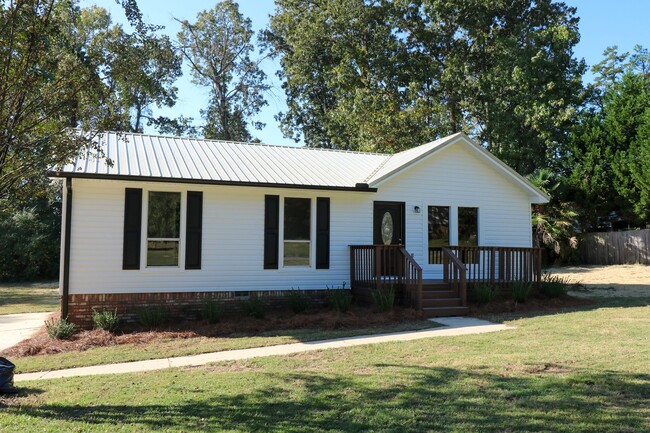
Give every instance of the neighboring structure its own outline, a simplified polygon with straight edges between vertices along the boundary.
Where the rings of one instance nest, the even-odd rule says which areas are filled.
[[[545,203],[547,196],[461,132],[394,155],[238,143],[123,133],[103,133],[98,140],[105,158],[88,155],[50,175],[65,178],[61,278],[63,313],[79,324],[88,322],[92,308],[117,308],[122,315],[131,316],[139,306],[165,304],[174,315],[193,314],[204,299],[237,300],[255,293],[269,302],[277,302],[288,290],[301,289],[317,300],[323,298],[323,289],[345,285],[362,297],[365,291],[390,283],[420,307],[440,308],[431,315],[461,313],[465,302],[464,282],[472,278],[499,281],[518,279],[534,280],[538,276],[537,258],[532,247],[531,203]],[[438,289],[442,279],[459,289],[446,297],[459,301],[428,302],[428,290]],[[446,245],[459,245],[462,249],[446,249]],[[521,259],[512,255],[521,250]]]

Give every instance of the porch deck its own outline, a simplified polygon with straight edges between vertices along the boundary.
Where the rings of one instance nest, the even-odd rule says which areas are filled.
[[[541,281],[541,249],[516,247],[448,246],[439,249],[438,257],[443,269],[443,279],[423,279],[423,269],[406,250],[403,245],[351,245],[350,249],[351,271],[351,286],[353,295],[362,302],[371,303],[373,290],[391,287],[397,290],[397,302],[422,310],[428,317],[459,315],[467,313],[467,293],[468,285],[483,283],[495,285],[502,288],[508,287],[515,281],[529,282],[538,286]]]

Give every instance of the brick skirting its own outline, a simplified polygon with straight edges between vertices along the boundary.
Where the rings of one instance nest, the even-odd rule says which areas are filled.
[[[287,309],[288,305],[287,297],[291,290],[282,290],[278,291],[256,291],[240,292],[230,291],[196,292],[144,293],[110,294],[74,294],[68,296],[68,319],[74,324],[83,328],[92,328],[92,316],[93,308],[99,311],[116,309],[121,322],[126,323],[137,323],[138,312],[142,309],[148,307],[164,307],[171,322],[199,319],[203,303],[209,301],[217,301],[224,304],[226,315],[237,315],[243,313],[242,302],[253,296],[261,300],[269,311]],[[309,306],[320,307],[325,305],[327,296],[327,290],[300,290],[308,298]]]

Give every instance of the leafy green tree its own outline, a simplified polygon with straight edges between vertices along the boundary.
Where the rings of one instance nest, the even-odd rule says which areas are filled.
[[[303,137],[306,145],[384,151],[401,150],[452,132],[464,130],[522,173],[531,173],[535,168],[552,166],[560,156],[560,144],[581,100],[581,76],[585,65],[573,58],[573,49],[579,38],[574,8],[548,0],[519,0],[514,2],[483,0],[398,0],[394,2],[362,0],[323,0],[306,3],[296,0],[280,0],[265,37],[266,45],[281,59],[281,75],[288,102],[288,111],[280,115],[285,133],[295,138]]]
[[[612,215],[623,218],[632,226],[645,226],[650,220],[647,198],[650,194],[647,178],[647,143],[650,139],[650,127],[647,126],[650,118],[650,76],[649,71],[650,57],[644,48],[637,46],[632,54],[626,53],[619,55],[615,47],[608,48],[604,53],[605,59],[592,69],[596,75],[591,106],[581,114],[570,141],[570,153],[567,159],[566,170],[574,188],[574,199],[581,209],[583,228],[589,230],[597,228],[600,222],[605,221]]]
[[[12,280],[56,279],[59,272],[59,259],[61,210],[60,183],[47,185],[37,198],[24,197],[18,202],[0,202],[0,280]]]
[[[253,59],[254,46],[252,42],[253,33],[251,21],[240,13],[237,3],[229,0],[218,2],[214,9],[199,12],[195,23],[181,21],[182,29],[178,35],[179,44],[184,57],[189,63],[194,83],[208,88],[210,96],[209,106],[201,112],[206,122],[202,134],[207,138],[243,141],[248,141],[252,138],[248,128],[248,121],[267,104],[264,94],[270,87],[265,81],[266,75],[259,66],[263,58]],[[264,125],[254,121],[253,126],[260,130]]]
[[[288,111],[279,115],[284,134],[298,140],[302,137],[308,146],[374,151],[398,151],[429,139],[443,132],[444,128],[438,129],[442,108],[416,99],[407,74],[398,74],[407,59],[405,42],[394,32],[392,5],[376,2],[339,0],[329,1],[304,2],[293,0],[276,1],[278,8],[264,37],[267,46],[274,55],[278,55],[282,66],[280,74],[287,97]]]
[[[173,120],[163,117],[153,118],[151,108],[154,104],[159,107],[175,105],[177,97],[177,88],[173,84],[182,73],[181,66],[182,59],[167,36],[157,36],[154,32],[128,34],[121,25],[114,25],[108,11],[98,6],[82,9],[78,24],[73,30],[73,35],[84,49],[88,59],[100,73],[104,86],[104,102],[114,117],[115,129],[133,132],[142,132],[145,122],[158,128],[163,128]]]
[[[29,196],[44,186],[43,177],[48,169],[69,160],[79,152],[93,147],[92,133],[77,133],[73,130],[98,131],[120,127],[120,113],[116,113],[110,98],[115,89],[106,85],[104,63],[96,61],[86,40],[79,35],[84,15],[75,1],[51,0],[27,0],[14,2],[0,2],[0,108],[0,200],[10,197]],[[135,0],[123,0],[122,4],[132,24],[143,31],[148,31],[152,28],[143,23]]]

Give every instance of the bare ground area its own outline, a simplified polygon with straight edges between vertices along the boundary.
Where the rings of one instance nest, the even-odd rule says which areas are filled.
[[[573,283],[579,283],[574,290],[569,292],[570,295],[578,297],[603,297],[607,298],[616,297],[650,297],[650,266],[637,264],[635,265],[614,265],[604,266],[590,265],[559,267],[547,269],[550,273],[568,278]]]

